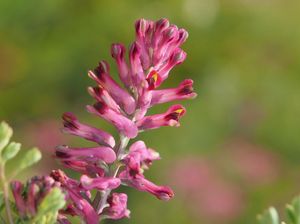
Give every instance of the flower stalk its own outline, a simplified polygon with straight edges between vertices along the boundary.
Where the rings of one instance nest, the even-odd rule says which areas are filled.
[[[171,70],[185,60],[186,54],[180,47],[185,41],[188,35],[185,30],[169,23],[167,19],[155,21],[140,19],[135,23],[136,39],[131,45],[128,54],[129,63],[125,58],[126,49],[122,44],[116,43],[111,46],[111,54],[117,65],[118,73],[123,86],[119,85],[111,76],[109,64],[105,61],[100,61],[98,66],[92,71],[88,71],[88,76],[96,82],[96,87],[88,87],[89,94],[96,100],[96,104],[85,106],[88,112],[109,122],[117,129],[119,136],[119,141],[116,145],[113,136],[105,131],[79,122],[76,116],[69,112],[63,114],[64,132],[93,142],[101,146],[89,148],[74,148],[66,146],[58,146],[56,150],[56,157],[67,167],[81,173],[81,177],[79,181],[69,178],[61,170],[53,171],[51,175],[62,187],[67,192],[68,207],[61,214],[61,224],[67,215],[77,215],[88,224],[95,224],[104,219],[120,219],[129,216],[130,212],[127,208],[127,195],[123,193],[113,193],[114,189],[118,188],[120,184],[134,188],[140,191],[148,192],[161,200],[167,201],[174,196],[172,189],[166,186],[159,186],[146,179],[143,172],[148,169],[154,160],[160,159],[159,154],[152,149],[148,148],[143,141],[137,141],[129,145],[130,140],[136,138],[140,132],[167,126],[180,127],[179,119],[185,114],[186,110],[182,105],[172,105],[165,113],[151,115],[147,115],[148,110],[156,105],[176,100],[191,99],[197,96],[193,89],[193,80],[184,80],[177,88],[163,89],[157,89],[168,78]],[[91,189],[97,190],[96,196],[91,198]]]

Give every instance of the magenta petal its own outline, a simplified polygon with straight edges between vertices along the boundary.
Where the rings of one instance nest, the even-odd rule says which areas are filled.
[[[75,115],[69,112],[67,112],[63,114],[63,123],[64,127],[63,131],[70,134],[84,138],[90,141],[96,142],[100,144],[104,144],[113,147],[115,146],[115,141],[113,137],[111,135],[104,131],[84,124],[80,123]]]
[[[80,181],[82,185],[83,188],[87,190],[97,189],[99,190],[114,189],[120,186],[121,182],[119,178],[107,177],[103,177],[91,178],[86,175],[82,175]]]
[[[187,79],[180,83],[180,85],[176,88],[167,89],[159,90],[153,90],[152,93],[151,106],[158,104],[160,104],[173,101],[176,100],[191,99],[196,97],[198,95],[194,92],[193,87],[193,80],[189,79]]]
[[[91,113],[101,117],[114,125],[121,133],[129,138],[133,138],[137,136],[138,130],[135,124],[130,120],[126,117],[121,114],[114,111],[107,107],[104,103],[99,102],[95,104],[93,105],[95,106],[87,106],[87,110]]]
[[[173,126],[177,127],[180,125],[179,120],[185,113],[186,111],[184,107],[180,105],[173,105],[165,112],[166,113],[147,116],[140,120],[136,123],[138,127],[140,130],[153,129],[158,128],[162,126]]]
[[[56,149],[56,156],[63,161],[81,160],[90,161],[95,161],[102,160],[107,163],[113,163],[116,159],[116,155],[114,151],[109,147],[104,147],[80,148],[70,148],[67,146],[58,146]]]

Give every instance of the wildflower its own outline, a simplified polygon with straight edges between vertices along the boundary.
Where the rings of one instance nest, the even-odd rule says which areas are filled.
[[[81,137],[89,141],[96,142],[99,146],[88,148],[75,148],[64,146],[56,147],[56,157],[67,167],[81,173],[80,181],[73,180],[60,171],[53,171],[52,176],[66,190],[69,203],[67,208],[60,213],[60,222],[65,223],[65,215],[78,215],[87,223],[94,223],[105,218],[118,219],[130,216],[127,207],[127,195],[123,193],[111,193],[122,184],[135,188],[140,191],[148,192],[161,200],[169,200],[174,196],[174,192],[169,187],[156,185],[145,178],[144,171],[150,167],[153,161],[160,159],[159,153],[147,147],[143,141],[138,141],[134,143],[127,149],[130,139],[136,138],[139,132],[166,126],[179,127],[179,121],[187,110],[181,105],[173,105],[166,112],[161,114],[147,115],[148,109],[155,105],[173,101],[194,98],[196,94],[193,89],[193,81],[189,79],[181,82],[177,88],[157,89],[169,77],[171,69],[185,61],[186,53],[179,47],[184,43],[188,36],[186,31],[170,24],[167,19],[162,19],[155,22],[150,20],[140,19],[135,24],[136,38],[128,50],[128,64],[125,56],[126,50],[122,43],[114,43],[111,47],[111,55],[116,63],[119,77],[125,89],[113,79],[110,73],[110,67],[106,61],[101,61],[95,69],[88,72],[89,77],[96,81],[96,86],[88,88],[88,92],[97,101],[92,105],[85,106],[88,112],[101,118],[112,124],[119,133],[120,140],[117,144],[114,138],[109,133],[94,127],[80,123],[72,113],[63,114],[64,132]],[[91,189],[98,192],[94,198],[89,197]]]
[[[23,218],[29,217],[33,217],[36,215],[37,211],[37,207],[38,205],[45,197],[50,191],[50,190],[56,186],[60,185],[54,181],[54,179],[49,176],[45,176],[39,177],[37,176],[32,178],[24,185],[19,181],[12,181],[11,183],[11,187],[19,215]]]
[[[107,201],[109,205],[110,206],[103,211],[103,216],[105,216],[110,219],[120,219],[125,217],[129,218],[130,212],[127,208],[127,195],[123,193],[113,193],[108,199]]]

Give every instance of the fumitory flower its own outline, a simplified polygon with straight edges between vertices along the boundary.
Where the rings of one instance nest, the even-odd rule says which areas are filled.
[[[175,195],[170,187],[157,185],[144,177],[144,171],[150,168],[153,161],[160,159],[159,153],[150,148],[142,141],[137,141],[127,148],[130,140],[136,138],[140,132],[165,126],[178,127],[180,119],[186,113],[186,109],[180,104],[173,105],[165,112],[158,114],[147,115],[148,109],[157,105],[178,100],[189,99],[196,97],[193,87],[193,81],[189,79],[183,80],[177,87],[164,89],[159,88],[171,74],[171,70],[185,60],[187,54],[181,49],[181,45],[185,42],[188,36],[187,31],[172,24],[166,18],[155,21],[140,19],[135,24],[135,39],[127,51],[122,43],[114,43],[111,47],[111,55],[115,61],[119,77],[122,85],[115,81],[111,73],[109,64],[102,60],[95,69],[88,72],[88,76],[96,82],[94,87],[88,87],[88,93],[97,101],[92,105],[85,106],[88,112],[101,118],[113,125],[118,130],[119,140],[115,139],[111,134],[98,128],[79,122],[76,116],[69,112],[63,113],[63,132],[74,135],[95,143],[95,146],[78,148],[63,145],[56,148],[56,156],[63,165],[81,174],[80,181],[68,177],[60,170],[53,171],[51,175],[53,179],[60,184],[65,191],[69,203],[66,209],[60,212],[60,223],[67,223],[66,215],[79,216],[88,224],[93,224],[104,219],[120,219],[129,216],[130,212],[127,208],[127,194],[111,192],[122,184],[135,188],[140,191],[148,192],[161,200],[169,200]],[[91,189],[97,192],[95,197],[91,197]]]
[[[11,187],[12,191],[15,201],[17,210],[19,215],[23,218],[33,217],[36,215],[38,206],[48,193],[55,187],[60,187],[59,183],[55,182],[55,180],[49,176],[44,176],[40,177],[36,176],[32,178],[24,185],[19,181],[11,181]]]

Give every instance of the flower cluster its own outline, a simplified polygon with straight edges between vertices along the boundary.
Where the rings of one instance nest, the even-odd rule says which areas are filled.
[[[11,187],[15,202],[20,218],[24,218],[28,219],[28,218],[36,216],[38,209],[37,209],[40,204],[50,191],[55,187],[60,187],[59,183],[49,176],[42,176],[40,177],[36,176],[32,178],[24,185],[19,181],[11,181]]]
[[[176,100],[195,98],[196,94],[193,90],[193,81],[189,79],[182,81],[177,88],[157,89],[168,77],[171,69],[185,60],[186,54],[180,47],[188,37],[188,33],[183,29],[169,23],[168,19],[161,19],[155,22],[143,19],[139,19],[135,24],[136,38],[130,47],[128,63],[126,57],[126,48],[121,44],[113,44],[111,48],[111,54],[117,65],[119,77],[124,86],[120,86],[112,77],[110,73],[110,67],[106,61],[100,61],[96,69],[87,73],[96,82],[96,86],[87,88],[89,93],[96,100],[96,104],[86,106],[88,112],[105,120],[115,126],[118,131],[120,138],[118,142],[107,132],[80,122],[74,114],[68,112],[63,114],[63,132],[81,137],[98,145],[88,148],[74,148],[66,146],[59,146],[56,150],[56,156],[65,166],[82,174],[79,181],[69,178],[61,170],[53,171],[51,175],[65,189],[69,203],[66,209],[60,213],[60,217],[71,215],[79,216],[88,224],[97,224],[102,218],[119,219],[130,216],[127,207],[127,195],[123,193],[111,193],[114,189],[118,188],[121,184],[135,188],[140,191],[148,192],[162,200],[168,200],[174,196],[173,190],[166,186],[159,186],[146,179],[144,175],[144,170],[149,168],[153,161],[160,159],[159,154],[152,149],[148,148],[143,141],[135,142],[127,149],[130,139],[136,138],[139,132],[164,126],[179,126],[179,119],[187,112],[182,105],[173,105],[163,114],[146,115],[149,108],[156,105]],[[91,189],[98,192],[93,199],[91,195]],[[60,222],[64,223],[65,218],[61,218]]]

